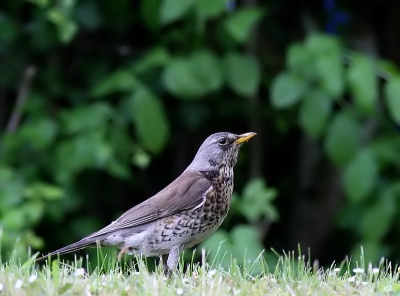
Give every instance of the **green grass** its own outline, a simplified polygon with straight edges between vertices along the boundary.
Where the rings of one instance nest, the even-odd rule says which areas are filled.
[[[327,269],[318,268],[317,264],[305,261],[304,256],[298,256],[293,252],[278,257],[278,263],[270,268],[262,258],[247,266],[238,266],[233,259],[230,269],[222,269],[217,262],[210,264],[206,263],[204,251],[202,257],[203,264],[180,261],[178,272],[168,279],[158,267],[149,272],[145,261],[140,258],[120,263],[115,261],[114,257],[98,255],[99,266],[92,270],[89,264],[82,266],[82,261],[76,261],[70,264],[57,260],[48,262],[41,266],[35,265],[33,256],[25,262],[21,263],[15,258],[0,265],[0,295],[159,295],[250,295],[254,296],[263,295],[392,295],[400,293],[399,272],[397,267],[382,259],[379,266],[374,267],[364,263],[363,253],[356,263],[357,268],[353,268],[349,261],[345,261],[338,265],[333,264]],[[255,269],[262,271],[258,275],[253,274]]]

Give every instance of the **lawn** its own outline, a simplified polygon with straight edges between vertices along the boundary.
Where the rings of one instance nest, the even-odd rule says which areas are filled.
[[[15,258],[1,264],[0,271],[0,295],[208,295],[250,295],[255,296],[264,295],[400,295],[399,270],[383,258],[378,266],[373,266],[364,262],[363,255],[356,261],[352,263],[348,260],[343,262],[338,265],[334,264],[326,269],[318,268],[316,263],[307,262],[304,256],[298,256],[293,252],[279,256],[277,264],[270,268],[262,258],[247,266],[237,266],[233,260],[230,268],[226,269],[221,268],[217,263],[206,263],[206,255],[203,251],[202,264],[181,261],[178,271],[170,278],[166,278],[159,267],[149,272],[145,261],[140,259],[128,261],[122,263],[116,262],[114,258],[103,257],[100,265],[93,270],[88,266],[82,266],[82,261],[78,260],[70,264],[57,260],[52,261],[40,266],[34,264],[34,256],[22,263]],[[255,273],[255,269],[262,272]],[[353,267],[355,262],[357,267]]]

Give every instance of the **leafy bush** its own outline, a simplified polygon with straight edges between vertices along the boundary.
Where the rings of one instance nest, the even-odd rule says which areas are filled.
[[[337,217],[337,226],[350,230],[359,242],[366,250],[368,260],[376,261],[391,250],[385,241],[385,236],[392,230],[398,228],[396,223],[399,212],[396,210],[400,193],[398,183],[400,168],[398,160],[400,159],[398,133],[395,126],[400,123],[400,110],[397,105],[400,97],[400,83],[398,71],[394,65],[359,53],[349,52],[333,37],[320,34],[315,34],[306,38],[304,42],[292,44],[288,49],[286,57],[287,65],[285,71],[278,75],[272,83],[271,102],[276,109],[292,108],[298,105],[298,124],[309,137],[321,143],[327,156],[333,164],[341,170],[341,185],[347,199]],[[378,87],[381,80],[383,84],[382,90]],[[356,254],[360,248],[355,248]]]
[[[44,221],[54,223],[54,228],[77,229],[67,218],[71,213],[83,207],[90,207],[90,201],[83,198],[87,193],[78,180],[90,171],[103,171],[112,179],[133,180],[131,165],[144,169],[165,150],[171,139],[171,125],[177,120],[174,126],[193,130],[204,124],[205,116],[192,103],[204,97],[219,96],[226,86],[239,96],[247,97],[256,93],[260,85],[260,68],[256,60],[245,53],[240,46],[247,41],[251,29],[263,16],[261,9],[254,8],[226,11],[226,1],[188,1],[178,4],[174,1],[144,1],[133,6],[126,1],[120,1],[112,8],[90,0],[78,1],[63,0],[55,2],[39,0],[21,1],[7,4],[7,10],[1,14],[2,25],[5,29],[1,47],[8,57],[8,61],[2,61],[2,68],[6,69],[9,61],[13,70],[4,74],[3,89],[15,90],[20,98],[5,116],[17,118],[12,127],[1,134],[0,191],[1,200],[0,223],[3,230],[2,254],[7,257],[19,236],[18,251],[24,250],[29,246],[39,250],[44,247],[42,239],[35,234],[34,228]],[[131,45],[119,45],[128,40],[126,33],[135,25],[141,26],[149,38],[133,39]],[[100,223],[92,216],[79,219],[81,226],[78,232],[90,232]],[[171,119],[174,108],[166,104],[176,105],[183,115],[180,119]],[[12,17],[25,9],[31,13],[28,17],[16,20]],[[103,51],[102,46],[108,46],[103,37],[108,38],[115,52]],[[213,48],[207,45],[212,38],[219,44]],[[85,52],[84,45],[94,46],[93,52]],[[20,78],[20,73],[24,68],[32,72]],[[220,29],[229,40],[219,40]],[[208,27],[218,28],[211,35]],[[95,172],[89,182],[96,182]],[[186,28],[179,28],[178,23],[184,23]],[[21,80],[19,88],[13,81]],[[192,41],[197,45],[187,48]],[[176,102],[169,102],[170,98],[176,98]],[[93,190],[89,195],[97,195]]]
[[[248,1],[207,0],[185,1],[162,0],[98,2],[93,0],[70,1],[26,0],[5,0],[0,11],[0,52],[5,58],[0,60],[0,123],[3,128],[0,137],[0,227],[2,231],[2,256],[7,259],[17,240],[17,252],[24,255],[28,246],[46,251],[75,240],[108,223],[121,212],[157,192],[185,168],[203,139],[213,132],[224,130],[236,132],[256,131],[259,135],[241,153],[235,173],[235,189],[243,194],[234,198],[230,215],[220,231],[204,245],[214,254],[220,239],[227,239],[226,250],[237,255],[243,246],[237,237],[244,237],[252,244],[247,256],[253,257],[263,247],[292,248],[297,233],[301,236],[295,215],[311,216],[310,207],[298,205],[298,193],[310,198],[313,188],[300,186],[307,163],[301,161],[315,152],[303,149],[302,140],[306,139],[323,154],[313,165],[325,164],[326,158],[335,168],[340,181],[321,182],[326,170],[312,175],[307,182],[328,188],[306,201],[320,214],[312,226],[325,223],[330,210],[336,215],[335,227],[318,242],[320,251],[333,253],[338,248],[329,242],[337,230],[348,235],[340,238],[346,248],[360,249],[359,244],[364,245],[368,259],[377,259],[382,255],[400,257],[392,238],[397,237],[398,206],[399,144],[396,127],[400,122],[400,81],[397,67],[390,62],[351,51],[337,37],[314,33],[298,43],[303,18],[297,9],[281,9],[281,1],[261,2],[254,6]],[[342,191],[346,196],[339,211],[330,203],[328,208],[317,207],[331,193],[334,198],[340,200]],[[280,193],[276,209],[271,205],[276,192],[264,184],[265,180]],[[281,219],[268,235],[271,221],[276,221],[279,211]],[[330,19],[337,8],[333,6],[326,10]],[[305,12],[316,3],[302,3]],[[348,253],[348,249],[339,251],[338,257]],[[323,13],[317,8],[318,20]]]

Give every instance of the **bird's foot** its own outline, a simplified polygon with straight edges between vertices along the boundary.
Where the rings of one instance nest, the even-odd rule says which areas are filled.
[[[129,248],[125,246],[125,247],[122,248],[118,254],[117,258],[119,262],[120,261],[121,261],[123,255],[127,252]]]

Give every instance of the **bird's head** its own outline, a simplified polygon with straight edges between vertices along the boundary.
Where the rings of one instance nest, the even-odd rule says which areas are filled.
[[[242,144],[246,142],[256,135],[256,133],[252,132],[239,135],[227,132],[214,133],[206,139],[200,147],[192,162],[189,167],[189,168],[203,171],[214,170],[224,165],[232,167],[236,164],[238,153]]]

